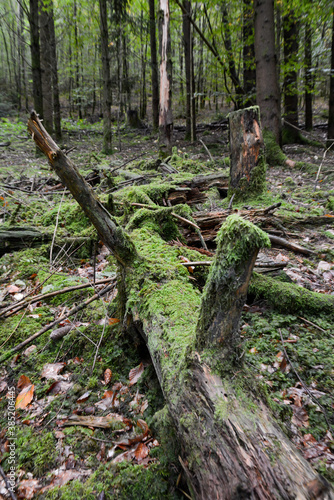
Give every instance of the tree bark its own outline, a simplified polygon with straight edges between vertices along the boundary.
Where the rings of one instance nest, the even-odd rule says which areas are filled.
[[[50,46],[52,65],[51,64],[52,77],[53,99],[53,111],[54,125],[55,135],[57,140],[61,139],[62,134],[61,127],[61,119],[60,100],[59,96],[58,73],[57,55],[56,46],[56,42],[54,22],[53,4],[51,1],[50,6]]]
[[[103,152],[106,154],[112,154],[112,140],[111,117],[111,104],[110,100],[111,88],[110,67],[109,58],[109,50],[108,43],[109,45],[108,28],[107,5],[106,0],[99,0],[100,14],[100,25],[101,47],[102,63],[103,85]]]
[[[234,112],[229,114],[230,160],[230,176],[229,195],[235,194],[238,199],[256,194],[260,194],[264,191],[266,183],[266,167],[264,151],[264,145],[260,123],[259,110],[258,106],[248,108]]]
[[[305,129],[310,131],[313,127],[313,111],[312,107],[314,82],[314,78],[312,72],[312,29],[310,23],[306,21],[305,30],[305,47],[304,51],[305,69]]]
[[[196,141],[196,124],[195,101],[193,97],[194,91],[194,78],[193,55],[193,48],[191,28],[190,18],[191,14],[191,3],[187,0],[183,0],[183,6],[188,15],[183,15],[183,34],[184,46],[185,62],[186,84],[186,130],[185,139],[187,140]]]
[[[40,37],[41,55],[42,77],[43,110],[43,120],[46,130],[51,134],[53,134],[53,103],[52,80],[52,66],[53,64],[51,52],[51,48],[50,17],[49,8],[45,1],[42,0],[40,7]]]
[[[275,38],[274,11],[274,0],[254,0],[255,20],[255,47],[256,69],[256,85],[257,103],[260,107],[262,127],[272,133],[277,143],[281,145],[281,126],[280,103],[280,93],[278,83],[276,67]]]
[[[333,11],[333,17],[332,36],[331,59],[331,65],[330,84],[329,107],[328,132],[327,137],[327,147],[331,147],[334,142],[334,8]]]
[[[34,107],[37,113],[43,118],[43,106],[42,83],[41,63],[40,56],[40,39],[38,19],[39,19],[39,4],[38,0],[30,0],[29,22],[30,30],[30,39],[31,61],[33,85],[33,95]]]
[[[254,36],[253,7],[253,3],[252,0],[243,0],[243,88],[244,90],[243,107],[247,107],[254,104],[256,93],[256,80],[255,59]]]
[[[284,17],[283,24],[284,48],[284,82],[283,86],[284,90],[284,127],[283,131],[284,137],[284,142],[292,143],[300,141],[300,133],[298,129],[298,97],[297,74],[296,66],[298,53],[298,25],[294,11],[290,11],[288,15]]]
[[[160,0],[159,28],[160,48],[160,98],[159,121],[159,126],[162,138],[169,147],[173,139],[173,126],[172,103],[172,78],[171,45],[170,32],[169,25],[170,19],[169,4],[169,0]]]
[[[155,11],[155,0],[149,0],[150,27],[150,37],[151,59],[151,71],[152,93],[152,110],[153,128],[158,131],[159,125],[159,89],[158,72],[157,53],[156,34]]]
[[[254,395],[254,380],[242,368],[229,342],[213,342],[208,335],[200,353],[194,351],[195,343],[202,347],[203,334],[200,323],[196,332],[196,321],[200,305],[200,294],[190,281],[186,271],[181,272],[178,260],[170,246],[145,227],[133,232],[132,238],[146,265],[127,268],[127,279],[118,284],[125,287],[119,293],[126,301],[127,316],[123,320],[131,330],[141,333],[146,342],[172,418],[176,427],[182,450],[181,462],[193,497],[200,500],[216,499],[220,500],[253,499],[270,500],[275,499],[307,499],[316,497],[314,490],[320,492],[318,498],[334,500],[333,491],[299,454],[275,422],[260,399]],[[230,322],[234,339],[239,315],[239,311],[253,259],[248,253],[251,240],[251,254],[267,242],[265,234],[234,214],[222,228],[218,237],[222,243],[216,257],[216,269],[220,270],[208,281],[207,289],[219,294],[223,290],[232,302],[239,299],[238,306],[230,311]],[[134,257],[133,246],[129,254],[129,240],[119,238],[120,234],[107,213],[101,207],[92,190],[86,185],[74,166],[51,139],[41,125],[34,112],[27,125],[36,143],[48,157],[52,166],[86,212],[102,237],[121,263],[126,252],[130,262]],[[151,238],[166,256],[169,263],[168,274],[152,261]],[[239,283],[230,291],[228,274],[234,271]],[[218,339],[228,339],[224,332]]]

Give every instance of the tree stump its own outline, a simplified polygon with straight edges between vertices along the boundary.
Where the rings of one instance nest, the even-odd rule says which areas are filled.
[[[230,158],[231,158],[230,175],[229,196],[235,195],[235,199],[246,199],[250,197],[258,195],[264,192],[266,184],[265,180],[266,172],[266,165],[264,151],[264,143],[260,123],[259,110],[259,106],[253,106],[229,114]]]

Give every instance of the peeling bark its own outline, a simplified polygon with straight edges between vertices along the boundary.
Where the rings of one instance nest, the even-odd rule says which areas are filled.
[[[169,0],[160,0],[160,16],[159,21],[160,49],[160,56],[161,60],[160,65],[160,100],[159,123],[160,130],[168,146],[173,141],[173,119],[171,103],[172,64],[170,55],[171,45],[169,24],[170,20]]]

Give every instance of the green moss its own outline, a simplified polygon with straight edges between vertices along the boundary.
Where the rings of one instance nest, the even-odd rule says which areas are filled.
[[[330,196],[329,195],[328,200],[326,204],[326,208],[331,211],[334,211],[334,196]]]
[[[266,299],[270,305],[280,312],[298,313],[307,312],[313,314],[326,313],[334,317],[334,300],[333,296],[310,291],[293,283],[283,283],[273,278],[263,276],[254,272],[249,287],[249,294],[257,297],[261,297]]]
[[[287,158],[277,143],[273,134],[269,131],[265,129],[263,132],[263,136],[265,144],[265,150],[266,160],[269,166],[284,166]]]
[[[52,432],[43,433],[34,430],[29,427],[20,427],[16,426],[16,463],[17,469],[22,469],[38,477],[42,475],[56,464],[57,453],[56,446],[56,441]],[[1,463],[6,472],[9,465],[6,459]]]

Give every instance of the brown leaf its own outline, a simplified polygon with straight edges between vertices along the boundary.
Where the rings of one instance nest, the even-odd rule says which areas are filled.
[[[140,442],[137,446],[134,453],[137,460],[139,462],[148,456],[149,452],[149,449],[145,443]]]
[[[108,385],[110,383],[112,376],[112,371],[108,368],[107,368],[104,373],[104,381],[105,385]]]
[[[46,394],[55,394],[64,393],[74,384],[69,382],[63,381],[54,381],[48,389],[47,388]]]
[[[33,499],[35,497],[35,493],[42,487],[37,479],[25,479],[27,480],[22,480],[19,485],[18,490],[19,498],[23,498],[27,500]]]
[[[32,401],[34,392],[34,385],[31,385],[24,388],[17,397],[16,400],[15,408],[18,409],[25,409],[30,402]]]
[[[8,386],[7,382],[5,381],[1,381],[0,384],[0,393],[4,391]]]
[[[143,362],[142,364],[141,362],[138,366],[130,370],[129,377],[129,386],[131,386],[135,384],[138,381],[142,374],[144,370]]]
[[[31,385],[31,381],[30,380],[27,376],[23,375],[21,375],[18,381],[17,386],[18,389],[22,389],[26,387]]]
[[[293,410],[293,415],[291,421],[292,423],[298,427],[305,427],[305,428],[309,427],[309,417],[306,411],[303,407],[299,407],[295,405],[290,406]]]
[[[28,356],[37,349],[36,345],[32,345],[26,349],[23,353],[24,356]]]
[[[120,320],[116,318],[109,318],[108,320],[108,324],[111,325],[116,324],[120,322]]]
[[[52,363],[48,363],[44,365],[41,375],[42,378],[58,380],[58,374],[61,372],[65,365],[65,363],[56,363],[50,364]]]
[[[78,403],[82,403],[88,400],[89,397],[92,391],[88,391],[83,394],[83,395],[78,398],[76,402]]]
[[[14,294],[20,291],[20,288],[15,285],[9,285],[7,289],[8,293],[13,294]]]

